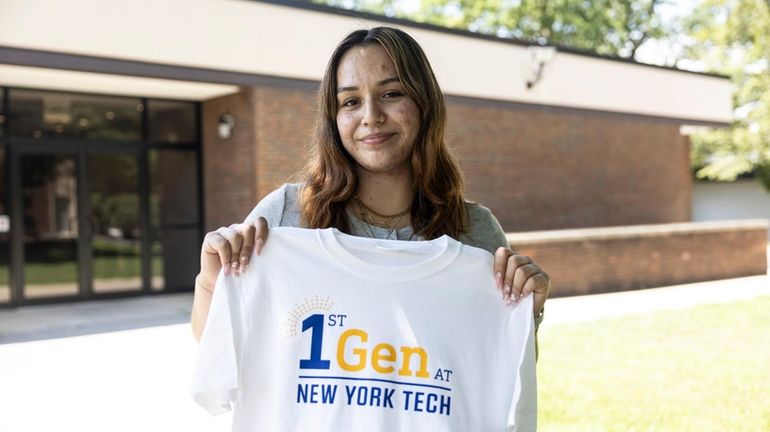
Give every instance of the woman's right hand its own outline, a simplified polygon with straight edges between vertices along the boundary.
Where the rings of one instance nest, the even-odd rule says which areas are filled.
[[[207,233],[204,239],[201,251],[201,269],[197,282],[203,288],[209,292],[213,292],[217,276],[223,267],[226,274],[233,273],[237,275],[246,271],[253,249],[259,254],[267,240],[269,228],[265,218],[259,217],[252,223],[233,224],[228,227],[222,227],[214,231]]]

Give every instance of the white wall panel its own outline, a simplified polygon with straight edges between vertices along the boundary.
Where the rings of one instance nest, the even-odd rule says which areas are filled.
[[[380,23],[345,16],[243,0],[0,0],[0,45],[14,47],[283,77],[319,80],[333,48],[350,31],[374,26]],[[423,45],[443,88],[448,94],[508,101],[640,114],[715,122],[730,122],[732,115],[731,86],[728,80],[716,77],[686,73],[560,52],[546,68],[543,79],[530,91],[525,85],[533,70],[527,47],[416,28],[404,28]]]

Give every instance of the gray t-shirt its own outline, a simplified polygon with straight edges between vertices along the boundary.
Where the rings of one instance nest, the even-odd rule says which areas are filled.
[[[299,194],[301,183],[288,183],[264,197],[246,218],[245,222],[250,223],[260,216],[266,219],[270,227],[281,226],[300,227]],[[466,202],[469,215],[469,229],[467,233],[461,235],[459,241],[465,244],[486,250],[493,254],[498,247],[509,247],[504,233],[498,221],[486,207],[476,203]],[[357,236],[368,237],[410,240],[424,240],[415,235],[411,226],[405,227],[394,231],[362,222],[354,213],[348,212],[352,234]]]

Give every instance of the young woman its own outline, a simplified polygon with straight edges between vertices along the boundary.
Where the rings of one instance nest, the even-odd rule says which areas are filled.
[[[354,31],[341,42],[330,59],[319,92],[313,151],[299,183],[285,185],[263,199],[243,223],[220,228],[206,235],[201,249],[201,271],[196,280],[192,318],[193,335],[199,339],[204,327],[217,275],[221,269],[238,274],[245,269],[255,248],[257,255],[267,242],[269,226],[333,227],[355,236],[410,240],[429,240],[446,234],[466,244],[488,250],[495,255],[494,269],[498,287],[507,301],[515,301],[534,293],[534,314],[541,319],[551,280],[529,257],[515,254],[509,247],[502,229],[487,207],[464,200],[462,172],[445,143],[446,109],[443,96],[426,56],[415,40],[401,30],[385,27]]]

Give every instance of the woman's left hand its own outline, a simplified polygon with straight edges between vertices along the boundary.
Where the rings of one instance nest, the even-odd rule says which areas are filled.
[[[537,316],[543,308],[550,289],[550,276],[541,269],[530,257],[517,254],[509,248],[500,247],[496,250],[494,262],[494,269],[497,288],[501,290],[505,299],[516,302],[534,292],[534,314]]]

